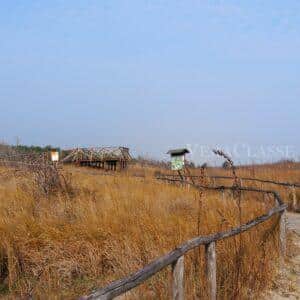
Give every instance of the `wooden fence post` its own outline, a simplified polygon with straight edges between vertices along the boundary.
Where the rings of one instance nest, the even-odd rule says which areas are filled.
[[[280,259],[280,263],[282,264],[284,263],[284,259],[286,255],[286,210],[285,210],[281,212],[279,218],[279,243]],[[275,202],[278,207],[280,204],[276,196],[275,198]]]
[[[172,290],[173,300],[183,300],[184,298],[184,256],[181,256],[177,261],[172,264],[172,281],[173,279],[172,286]]]
[[[284,262],[284,258],[286,255],[286,212],[285,210],[280,214],[279,229],[279,233],[280,251],[281,261]]]
[[[240,190],[240,199],[243,200],[243,192],[244,191]],[[243,182],[241,178],[240,180],[240,186],[242,189],[243,186]]]
[[[206,274],[208,290],[208,299],[213,300],[217,299],[216,298],[217,289],[216,280],[216,251],[215,242],[208,243],[210,244],[205,245],[206,263]]]
[[[266,202],[267,200],[267,194],[265,193],[263,193],[263,202]]]
[[[291,186],[292,198],[292,209],[295,210],[297,209],[297,198],[296,189],[294,185],[292,188]]]

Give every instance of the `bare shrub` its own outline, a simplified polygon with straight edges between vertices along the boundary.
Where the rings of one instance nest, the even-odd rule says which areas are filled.
[[[5,156],[5,165],[9,167],[13,170],[16,176],[26,174],[26,176],[32,179],[34,184],[32,186],[35,192],[36,196],[40,196],[40,195],[48,197],[54,195],[58,193],[63,193],[71,197],[75,189],[72,186],[72,179],[71,174],[63,173],[59,165],[50,161],[48,157],[47,153],[40,154],[33,152],[24,154],[17,152],[16,153]]]
[[[63,193],[69,196],[72,196],[74,190],[72,186],[72,179],[70,174],[64,175],[61,171],[56,165],[46,161],[36,162],[31,166],[30,166],[29,170],[32,174],[36,189],[45,196],[48,197],[55,194],[59,193]]]

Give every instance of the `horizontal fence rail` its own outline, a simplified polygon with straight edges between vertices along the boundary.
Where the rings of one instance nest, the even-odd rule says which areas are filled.
[[[256,181],[256,182],[272,184],[277,185],[291,187],[296,187],[300,188],[300,184],[298,183],[293,183],[281,182],[270,180],[254,178],[246,177],[241,177],[240,180],[245,181]],[[211,178],[220,179],[233,179],[233,177],[229,176],[211,176]]]
[[[292,197],[290,207],[293,211],[299,211],[300,209],[299,199],[298,198],[296,188],[300,188],[300,184],[299,183],[295,183],[281,182],[270,180],[256,178],[244,177],[239,177],[238,179],[240,182],[240,187],[242,186],[242,182],[245,181],[258,182],[264,184],[272,184],[274,185],[286,187],[290,189],[291,197]],[[168,174],[161,174],[155,177],[159,180],[164,180],[169,182],[182,181],[182,175]],[[217,179],[234,180],[235,178],[231,176],[208,176],[205,178],[213,179],[214,185]],[[197,175],[190,175],[185,178],[189,178],[193,181],[198,178],[202,178],[201,176]]]
[[[272,184],[282,186],[291,187],[295,187],[300,188],[300,183],[295,183],[281,182],[270,180],[256,178],[244,177],[238,177],[239,180],[244,181],[248,181],[264,183]],[[170,174],[160,174],[155,178],[164,180],[171,179],[179,179],[180,177],[180,175]],[[214,179],[219,179],[232,180],[235,178],[231,176],[224,176],[210,175],[212,176],[207,176],[207,178]],[[200,178],[202,178],[202,176],[198,175],[189,175],[185,177],[187,177],[195,179]]]
[[[270,194],[274,196],[275,206],[264,214],[239,226],[229,230],[205,236],[196,237],[180,245],[170,252],[158,258],[147,265],[142,269],[127,277],[113,282],[106,287],[94,290],[90,295],[81,297],[80,299],[90,300],[95,299],[106,300],[115,298],[142,284],[148,279],[167,267],[172,265],[172,287],[173,299],[180,300],[184,299],[184,284],[183,280],[184,268],[184,255],[191,250],[202,245],[205,245],[206,261],[206,274],[209,291],[209,298],[213,300],[217,298],[216,283],[216,242],[229,238],[242,233],[268,220],[275,215],[280,215],[279,226],[280,226],[279,233],[280,251],[281,257],[284,257],[286,251],[285,232],[285,211],[288,205],[285,205],[277,192],[269,190],[263,190],[247,187],[210,186],[204,186],[193,184],[189,182],[175,179],[169,179],[168,181],[177,181],[182,183],[191,185],[198,189],[203,188],[216,191],[229,190],[238,190],[250,192],[258,192],[266,194]]]

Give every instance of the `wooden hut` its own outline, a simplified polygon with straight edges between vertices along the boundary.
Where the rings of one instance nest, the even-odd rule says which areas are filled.
[[[89,166],[114,171],[126,169],[130,160],[131,160],[131,156],[129,152],[129,148],[123,147],[96,147],[94,148],[78,148],[71,150],[69,154],[61,161],[64,163],[74,163],[81,166]]]

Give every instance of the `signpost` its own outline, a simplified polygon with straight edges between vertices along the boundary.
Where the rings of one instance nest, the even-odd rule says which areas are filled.
[[[51,161],[55,163],[57,163],[59,160],[59,151],[55,150],[51,150],[50,157],[51,155]]]
[[[182,148],[184,149],[178,149],[170,150],[166,153],[171,155],[171,170],[178,171],[182,170],[184,168],[185,164],[185,155],[188,153],[190,153],[188,149]]]
[[[171,157],[171,170],[178,171],[178,170],[182,170],[184,166],[184,156],[175,156]]]

